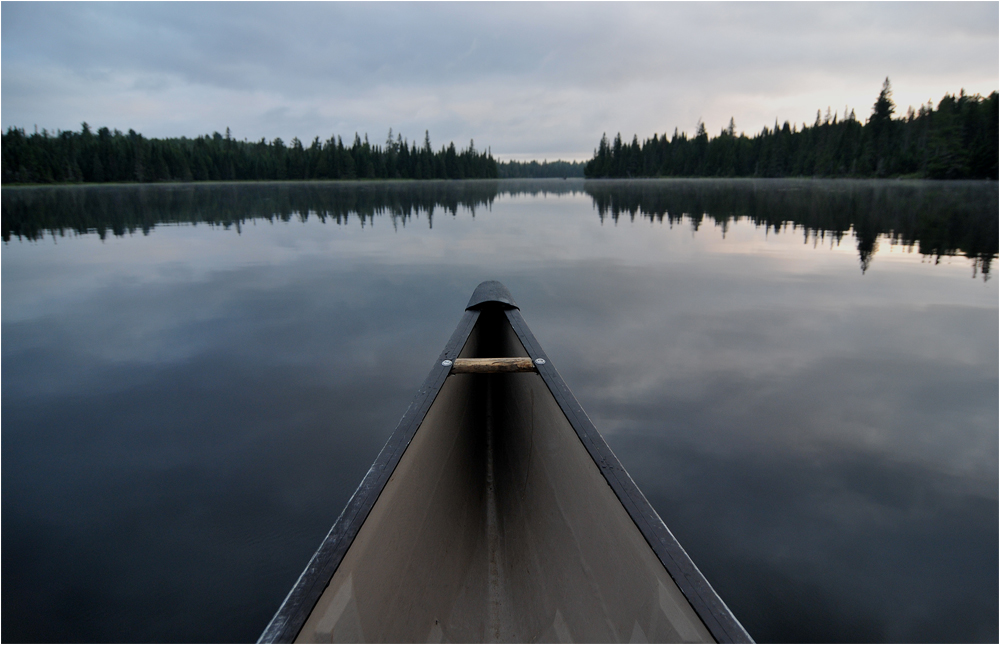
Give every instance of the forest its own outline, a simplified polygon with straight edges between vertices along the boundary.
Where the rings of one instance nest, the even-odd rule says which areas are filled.
[[[715,137],[709,137],[702,122],[693,138],[675,130],[673,136],[655,135],[641,143],[635,135],[630,143],[623,142],[619,133],[611,143],[604,135],[584,171],[587,178],[676,177],[847,177],[870,178],[902,177],[944,179],[998,179],[998,95],[995,91],[985,98],[960,92],[959,96],[945,95],[936,107],[930,102],[895,119],[896,106],[893,102],[891,84],[887,78],[866,122],[859,122],[853,110],[844,118],[818,111],[814,124],[765,126],[756,136],[737,135],[734,120]]]
[[[422,146],[393,134],[391,128],[384,145],[374,145],[355,134],[352,145],[346,146],[338,135],[322,142],[317,136],[308,147],[295,137],[287,145],[279,138],[254,142],[235,140],[229,131],[191,138],[148,139],[130,129],[127,134],[103,127],[94,132],[86,122],[79,131],[37,132],[27,135],[23,129],[9,128],[2,136],[2,180],[3,184],[271,180],[350,179],[444,179],[497,178],[497,162],[489,151],[478,151],[471,140],[467,149],[457,151],[454,142],[434,152],[427,131]]]

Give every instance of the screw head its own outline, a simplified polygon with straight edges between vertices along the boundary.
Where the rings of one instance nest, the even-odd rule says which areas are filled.
[[[447,359],[442,361],[441,365],[447,367],[449,367],[453,365],[453,361]]]
[[[536,365],[543,365],[546,363],[545,359],[542,358],[538,358],[534,361]]]

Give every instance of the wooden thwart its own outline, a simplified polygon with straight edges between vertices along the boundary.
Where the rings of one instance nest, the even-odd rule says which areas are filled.
[[[455,358],[451,374],[472,373],[496,373],[519,372],[537,372],[537,368],[530,357],[504,357],[502,358]]]

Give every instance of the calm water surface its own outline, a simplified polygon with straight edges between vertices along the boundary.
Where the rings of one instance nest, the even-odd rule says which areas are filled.
[[[253,641],[263,629],[386,440],[453,330],[474,287],[485,278],[506,282],[534,333],[624,465],[715,588],[757,641],[996,641],[998,637],[998,288],[992,273],[997,251],[997,185],[794,181],[548,182],[309,184],[4,189],[2,267],[2,637],[4,641]]]

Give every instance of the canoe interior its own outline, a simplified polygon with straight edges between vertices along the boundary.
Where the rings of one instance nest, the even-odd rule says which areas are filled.
[[[492,374],[453,374],[445,381],[334,574],[297,635],[296,642],[715,642],[708,630],[641,533],[595,463],[541,376],[535,372]],[[484,306],[459,356],[464,358],[529,356],[499,304]]]

